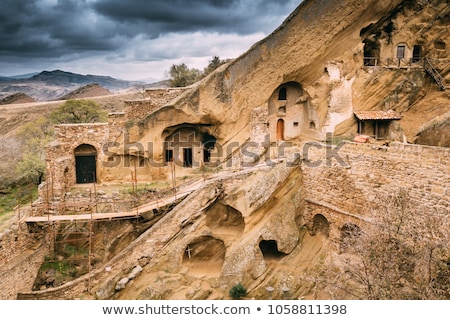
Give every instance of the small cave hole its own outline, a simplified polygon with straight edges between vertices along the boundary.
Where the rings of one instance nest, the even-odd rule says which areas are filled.
[[[286,255],[278,250],[277,242],[274,240],[263,240],[259,243],[259,247],[265,259],[280,259]]]

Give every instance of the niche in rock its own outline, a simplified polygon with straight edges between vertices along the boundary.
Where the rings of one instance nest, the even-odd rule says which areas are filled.
[[[244,219],[242,215],[239,211],[235,209],[230,206],[217,202],[207,209],[206,214],[206,222],[207,226],[217,232],[225,233],[240,234],[243,232],[245,225]]]
[[[224,243],[222,240],[214,238],[210,236],[202,236],[189,243],[185,248],[183,255],[183,264],[189,267],[191,272],[212,275],[219,275],[221,271],[224,262],[226,250]]]

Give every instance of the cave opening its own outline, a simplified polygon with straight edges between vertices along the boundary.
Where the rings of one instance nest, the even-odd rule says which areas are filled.
[[[278,248],[277,242],[274,240],[263,240],[259,242],[259,247],[265,259],[272,260],[276,260],[280,259],[285,256],[285,254],[279,251]]]

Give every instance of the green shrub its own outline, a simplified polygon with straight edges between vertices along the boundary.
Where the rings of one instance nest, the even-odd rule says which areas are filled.
[[[247,290],[241,283],[235,285],[230,289],[229,293],[230,297],[235,300],[238,300],[243,297],[247,295]]]

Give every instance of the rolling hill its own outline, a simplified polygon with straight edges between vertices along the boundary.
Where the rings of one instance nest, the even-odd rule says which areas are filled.
[[[103,87],[108,90],[113,91],[119,91],[142,83],[116,79],[108,76],[90,75],[84,75],[58,70],[52,71],[44,71],[29,78],[25,79],[15,79],[3,77],[0,83],[0,99],[10,96],[17,93],[23,93],[40,102],[57,100],[75,90],[87,85],[96,84]]]

